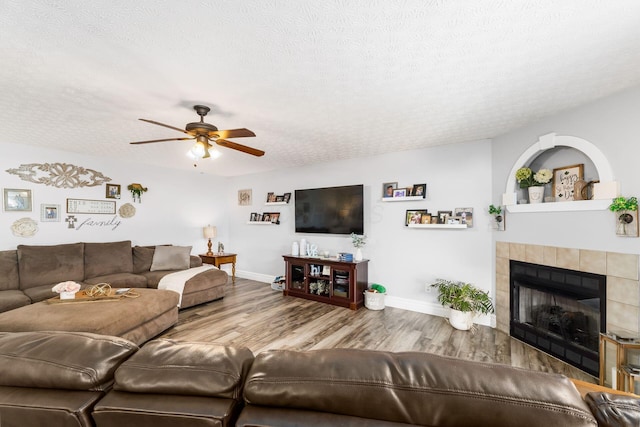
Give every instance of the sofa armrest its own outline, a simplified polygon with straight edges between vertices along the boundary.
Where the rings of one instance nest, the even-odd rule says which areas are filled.
[[[596,419],[599,427],[609,427],[640,426],[640,398],[632,396],[616,394],[604,392],[591,392],[586,395],[585,399]]]

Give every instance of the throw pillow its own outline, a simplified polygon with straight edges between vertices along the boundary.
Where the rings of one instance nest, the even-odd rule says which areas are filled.
[[[190,254],[192,247],[190,246],[157,246],[154,252],[153,259],[150,271],[167,270],[182,270],[190,268]]]

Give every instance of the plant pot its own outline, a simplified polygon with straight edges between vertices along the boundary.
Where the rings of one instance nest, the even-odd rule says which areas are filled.
[[[544,198],[544,191],[545,187],[543,186],[530,186],[532,187],[528,187],[529,199],[529,203],[531,204],[538,203],[542,203]]]
[[[75,299],[75,296],[76,292],[60,292],[60,296],[59,294],[61,300],[74,299]]]
[[[454,309],[450,309],[449,322],[454,329],[463,330],[470,330],[473,325],[473,320],[474,316],[472,312],[464,312]]]
[[[368,291],[364,291],[365,307],[371,310],[381,310],[385,308],[385,299],[386,293],[373,292],[366,290]]]

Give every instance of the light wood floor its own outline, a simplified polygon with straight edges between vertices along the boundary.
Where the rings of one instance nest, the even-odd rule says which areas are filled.
[[[475,333],[454,330],[444,318],[388,307],[380,311],[374,311],[363,308],[356,311],[292,297],[284,297],[281,292],[273,291],[269,284],[237,278],[235,286],[227,284],[225,299],[182,310],[177,324],[161,336],[181,341],[201,341],[249,347],[255,354],[270,349],[287,349],[306,350],[328,348],[355,348],[391,351],[419,351],[471,360],[500,363],[535,370],[559,373],[589,382],[595,382],[594,378],[575,368],[514,339],[502,332],[486,326],[478,326]]]

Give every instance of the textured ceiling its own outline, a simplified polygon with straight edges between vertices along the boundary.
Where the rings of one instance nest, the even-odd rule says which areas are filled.
[[[640,84],[640,1],[542,0],[520,1],[280,0],[93,1],[79,0],[1,0],[0,5],[0,142],[31,144],[170,167],[193,170],[193,163],[184,155],[191,144],[187,141],[131,146],[127,142],[185,136],[176,131],[136,120],[141,117],[180,127],[199,118],[191,107],[199,102],[213,108],[205,120],[222,129],[246,127],[258,134],[256,138],[238,138],[233,141],[267,151],[261,159],[220,147],[222,158],[198,162],[197,171],[228,176],[306,164],[494,137],[542,117]]]

